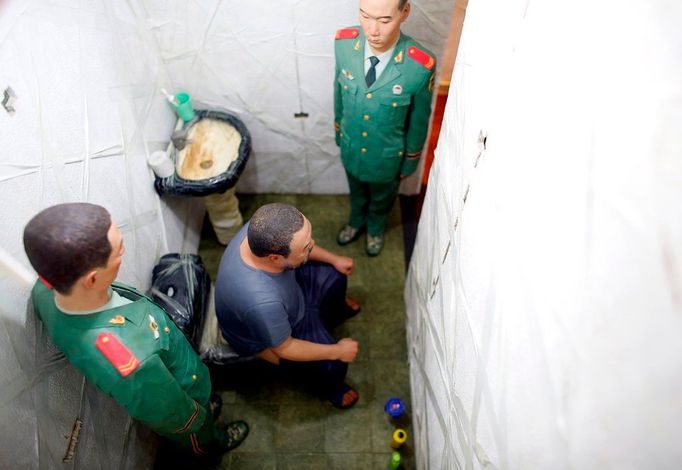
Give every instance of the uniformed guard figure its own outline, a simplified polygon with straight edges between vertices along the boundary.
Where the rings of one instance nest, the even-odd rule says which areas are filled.
[[[32,300],[35,310],[53,341],[75,367],[101,390],[112,397],[134,417],[162,436],[201,456],[215,456],[237,447],[248,435],[248,426],[242,421],[233,422],[222,428],[216,427],[208,405],[211,389],[209,372],[184,336],[161,308],[132,288],[113,282],[118,273],[124,251],[122,235],[104,207],[86,203],[59,204],[44,210],[30,220],[24,231],[24,246],[30,262],[40,276],[32,291]]]
[[[401,33],[400,26],[408,17],[411,7],[407,0],[359,0],[361,27],[351,27],[337,30],[335,43],[336,75],[334,88],[336,141],[341,150],[341,158],[349,181],[351,210],[349,223],[342,228],[337,237],[339,245],[345,245],[357,239],[363,231],[367,231],[366,252],[371,256],[379,255],[384,243],[383,234],[388,215],[397,196],[400,181],[416,170],[428,130],[436,62],[434,55],[408,36]]]

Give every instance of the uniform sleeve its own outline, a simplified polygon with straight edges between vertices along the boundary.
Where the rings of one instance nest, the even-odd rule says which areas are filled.
[[[172,434],[195,433],[202,427],[207,415],[207,409],[191,398],[182,388],[167,369],[158,355],[152,355],[146,360],[131,374],[119,381],[112,389],[110,393],[115,400],[126,409],[131,416],[143,422],[156,432],[162,434]]]
[[[340,144],[340,124],[343,110],[340,86],[341,86],[338,78],[339,76],[338,55],[338,51],[335,51],[335,64],[334,87],[334,113],[335,141],[338,147]]]
[[[431,107],[433,84],[436,68],[434,66],[430,74],[427,75],[419,90],[415,95],[411,107],[406,130],[406,146],[407,154],[401,169],[401,176],[405,177],[410,175],[416,170],[427,135],[431,111]]]

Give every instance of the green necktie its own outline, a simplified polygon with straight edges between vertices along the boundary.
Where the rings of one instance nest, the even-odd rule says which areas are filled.
[[[371,65],[365,77],[367,86],[370,87],[375,82],[376,78],[376,65],[379,63],[379,59],[375,56],[370,56],[369,58]]]

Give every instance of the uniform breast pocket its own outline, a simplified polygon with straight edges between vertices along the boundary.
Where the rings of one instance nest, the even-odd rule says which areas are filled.
[[[357,85],[353,83],[349,80],[341,76],[338,80],[342,99],[342,103],[345,108],[350,107],[354,104],[358,89]]]
[[[386,123],[393,125],[403,125],[405,121],[411,100],[411,96],[389,96],[381,100],[381,107],[382,117]]]

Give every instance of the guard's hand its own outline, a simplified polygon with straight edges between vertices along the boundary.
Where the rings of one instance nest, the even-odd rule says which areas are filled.
[[[353,274],[354,266],[354,262],[352,258],[344,256],[338,256],[336,260],[333,264],[336,270],[342,274],[347,275]]]
[[[351,338],[343,338],[336,344],[339,348],[339,355],[338,359],[343,362],[349,363],[353,362],[357,354],[359,347],[359,343]]]

